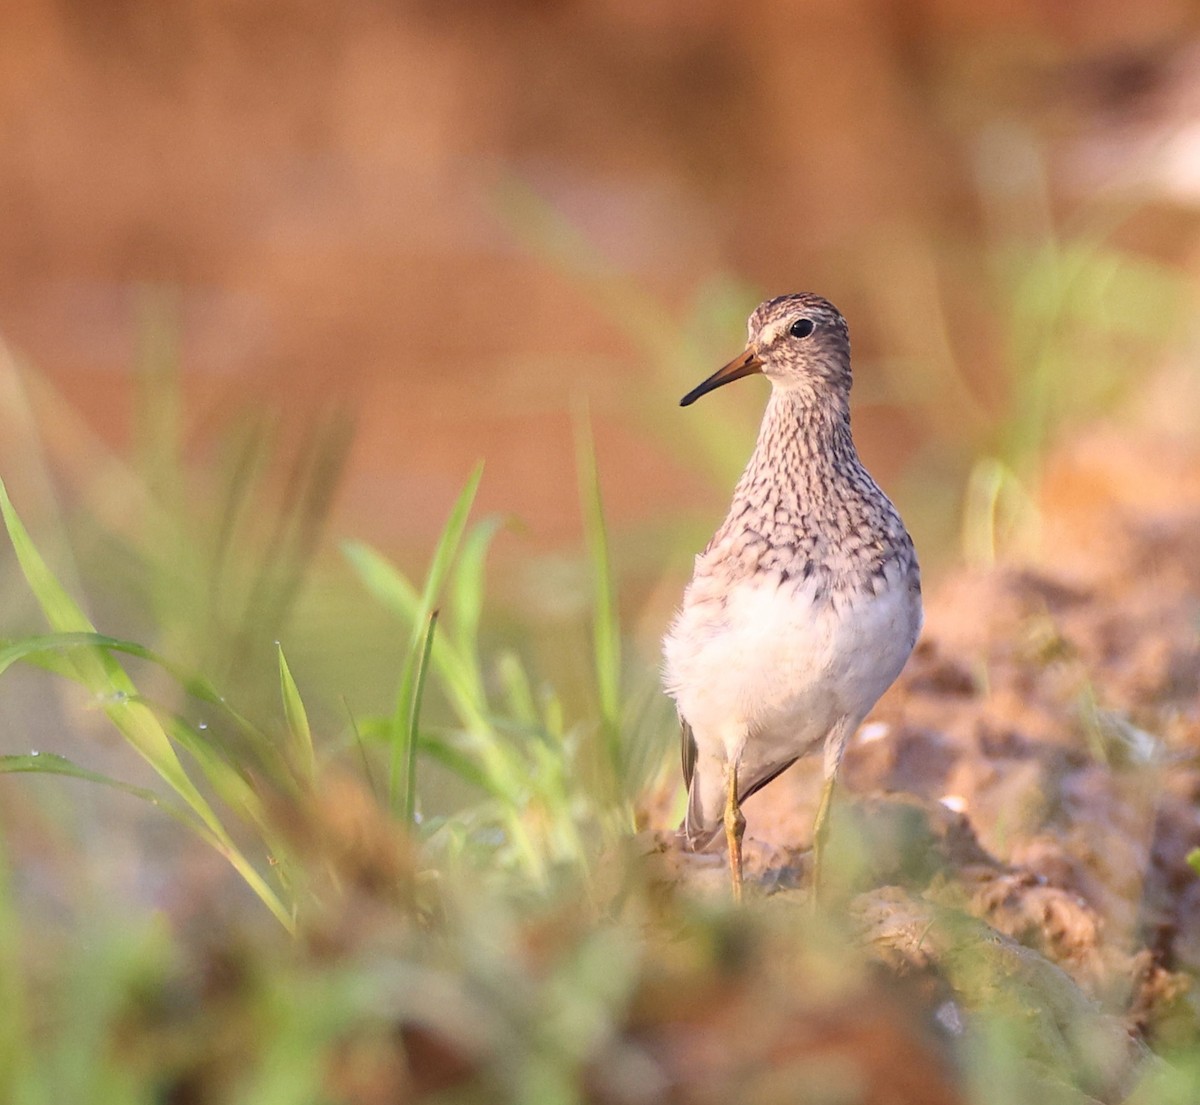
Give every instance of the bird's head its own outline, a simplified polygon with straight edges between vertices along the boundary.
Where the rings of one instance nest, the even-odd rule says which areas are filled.
[[[776,389],[810,394],[830,390],[842,396],[848,395],[851,380],[849,336],[846,322],[836,307],[822,297],[807,292],[777,297],[763,303],[749,317],[747,346],[744,352],[700,384],[680,401],[685,407],[706,393],[734,380],[753,374],[764,374]]]

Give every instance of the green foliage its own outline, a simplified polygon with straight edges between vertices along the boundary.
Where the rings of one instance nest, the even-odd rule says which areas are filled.
[[[454,507],[420,591],[380,554],[358,543],[347,544],[344,552],[367,589],[399,619],[410,640],[396,708],[390,719],[367,719],[361,727],[366,742],[386,744],[398,769],[391,802],[404,821],[418,822],[433,853],[473,857],[478,866],[518,872],[534,886],[549,888],[552,873],[564,866],[588,877],[597,853],[633,824],[633,800],[661,741],[654,719],[640,716],[622,692],[622,654],[617,604],[599,486],[589,434],[580,424],[579,476],[592,574],[592,666],[594,685],[588,716],[571,717],[559,691],[536,680],[515,651],[502,649],[488,669],[479,637],[485,585],[486,553],[502,522],[488,517],[467,530],[464,520],[478,484],[477,470]],[[424,755],[477,792],[480,800],[451,816],[421,817],[417,779],[418,754]],[[452,719],[448,725],[427,724],[413,707],[427,671]],[[444,598],[434,634],[433,613],[440,594]]]
[[[194,816],[194,829],[224,855],[252,889],[285,926],[292,927],[292,915],[277,894],[236,844],[214,809],[186,773],[171,738],[153,709],[139,696],[133,682],[108,647],[98,644],[86,644],[66,650],[63,674],[84,686],[125,739],[149,764]],[[52,628],[61,634],[92,634],[96,631],[47,566],[25,530],[0,481],[0,511],[26,581]],[[201,763],[215,785],[237,790],[236,771],[213,758]],[[30,642],[9,642],[6,647],[20,652],[29,648]],[[204,744],[196,734],[197,746]]]
[[[288,733],[290,737],[292,758],[305,785],[310,788],[316,783],[316,765],[312,734],[306,709],[285,657],[282,646],[277,645],[281,695]]]
[[[423,635],[414,652],[417,658],[411,696],[401,744],[402,781],[398,789],[400,799],[399,812],[402,822],[411,829],[416,826],[417,804],[417,758],[419,743],[419,723],[431,651],[437,626],[438,610],[433,610],[429,614]]]
[[[487,551],[502,522],[492,517],[467,527],[483,468],[475,469],[453,506],[420,589],[379,554],[360,544],[346,545],[346,557],[369,592],[401,622],[408,639],[391,714],[357,725],[369,778],[372,749],[383,750],[387,764],[387,806],[402,825],[419,830],[432,855],[453,854],[482,866],[521,872],[535,886],[549,888],[551,874],[563,865],[587,877],[597,853],[633,824],[632,802],[640,779],[629,778],[627,764],[643,774],[652,758],[651,719],[638,720],[622,696],[622,655],[617,603],[598,479],[588,431],[581,422],[579,441],[580,486],[592,572],[593,716],[570,717],[557,690],[535,679],[515,651],[501,650],[490,668],[481,643]],[[204,677],[142,645],[98,634],[42,559],[0,485],[0,507],[28,584],[55,632],[0,643],[0,674],[14,662],[31,663],[84,685],[125,738],[154,768],[178,802],[165,807],[221,852],[275,915],[290,928],[306,905],[296,859],[278,812],[319,792],[324,764],[337,765],[334,752],[321,753],[306,704],[281,644],[276,645],[281,718],[265,726],[247,719]],[[117,658],[122,655],[147,663],[186,696],[208,707],[227,735],[141,695]],[[422,816],[419,765],[425,756],[477,793],[474,801],[450,815]],[[37,771],[102,782],[155,802],[159,796],[51,755],[7,757],[1,764],[8,773]],[[449,709],[451,724],[431,724],[422,713],[428,681],[437,688],[439,710]],[[439,601],[445,610],[445,631],[439,631]],[[181,755],[204,783],[197,787]],[[250,833],[251,849],[239,839]]]
[[[349,544],[345,551],[368,589],[410,622],[409,650],[401,672],[395,705],[387,732],[387,743],[391,751],[388,784],[389,801],[393,809],[406,811],[408,821],[414,813],[416,757],[416,716],[425,668],[433,646],[435,605],[450,572],[482,474],[482,464],[476,467],[456,502],[438,541],[422,591],[418,596],[409,582],[380,556],[361,545]],[[460,598],[476,601],[473,608],[477,621],[481,586],[471,595],[469,582],[459,585]],[[474,674],[461,661],[453,666],[454,674]],[[464,689],[464,695],[477,701],[477,683]],[[482,556],[471,566],[476,573],[482,574]]]

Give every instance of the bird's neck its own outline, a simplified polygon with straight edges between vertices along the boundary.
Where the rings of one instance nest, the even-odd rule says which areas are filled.
[[[735,522],[734,515],[758,517],[766,521],[782,518],[817,520],[834,516],[854,488],[872,484],[858,457],[851,434],[848,401],[844,395],[811,395],[774,389],[766,409],[755,449],[735,491],[733,510],[725,525]]]
[[[806,477],[819,477],[828,471],[848,471],[860,466],[851,431],[848,398],[840,394],[815,395],[791,390],[773,389],[764,414],[755,450],[748,465],[747,474],[756,469],[774,474],[776,480],[789,476],[806,481]]]

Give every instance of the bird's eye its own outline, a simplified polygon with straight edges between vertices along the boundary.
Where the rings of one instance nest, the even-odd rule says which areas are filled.
[[[815,328],[815,324],[811,319],[805,318],[799,318],[792,323],[789,328],[789,333],[796,338],[805,338],[812,334]]]

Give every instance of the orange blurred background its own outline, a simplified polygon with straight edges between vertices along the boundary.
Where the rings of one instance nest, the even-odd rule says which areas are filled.
[[[949,534],[962,469],[944,458],[979,449],[1006,400],[1004,311],[996,260],[1013,240],[1036,246],[1069,226],[1104,224],[1121,246],[1189,275],[1196,270],[1200,156],[1200,17],[1185,0],[1043,4],[995,0],[830,0],[503,2],[28,0],[7,6],[0,44],[0,334],[108,446],[129,447],[132,371],[149,310],[175,334],[184,391],[183,439],[201,464],[210,438],[239,406],[273,404],[300,445],[315,416],[343,403],[358,420],[333,527],[392,547],[427,546],[475,460],[488,460],[480,507],[515,512],[551,545],[579,537],[570,410],[579,397],[589,401],[609,510],[618,528],[654,523],[664,507],[692,506],[710,524],[723,508],[734,458],[748,451],[763,389],[710,401],[702,443],[675,398],[739,347],[745,311],[763,296],[808,288],[830,296],[850,318],[857,356],[856,426],[867,461],[931,540]],[[69,482],[88,479],[75,430],[56,432],[64,407],[40,398],[33,419]],[[5,475],[20,487],[11,441]]]

